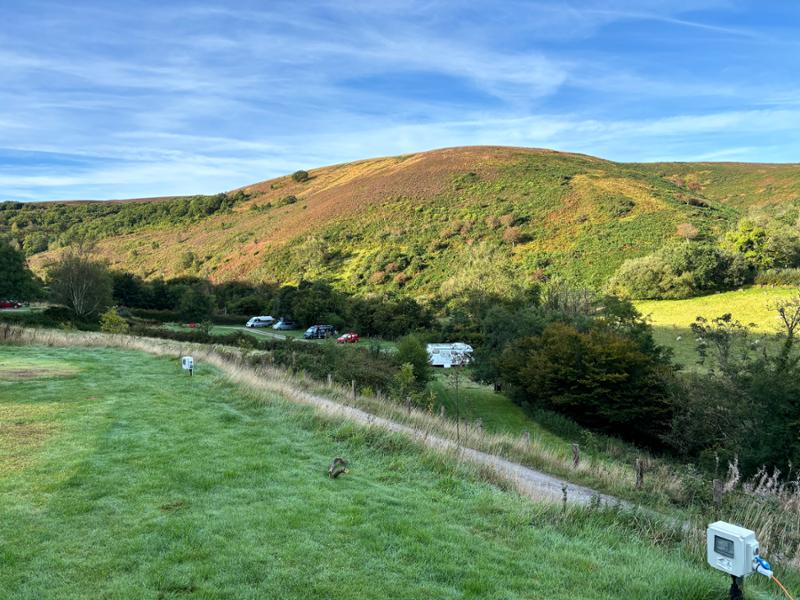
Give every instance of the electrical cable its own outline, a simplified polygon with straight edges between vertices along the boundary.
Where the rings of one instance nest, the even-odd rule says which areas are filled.
[[[794,598],[779,580],[773,575],[772,575],[771,579],[777,584],[787,597],[790,600],[795,600]]]

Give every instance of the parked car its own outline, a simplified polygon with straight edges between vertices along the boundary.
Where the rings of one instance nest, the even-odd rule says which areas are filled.
[[[245,325],[245,327],[251,328],[255,328],[268,327],[275,323],[275,319],[270,316],[257,316],[249,319]]]
[[[271,327],[275,330],[290,330],[297,329],[297,325],[293,321],[289,319],[284,319],[282,318]]]
[[[0,300],[0,309],[15,309],[20,308],[24,305],[18,302],[10,300]]]
[[[360,338],[359,334],[352,332],[348,332],[337,338],[337,343],[355,343],[359,342]]]
[[[333,325],[313,325],[306,330],[304,334],[304,339],[322,339],[336,335],[336,331]]]

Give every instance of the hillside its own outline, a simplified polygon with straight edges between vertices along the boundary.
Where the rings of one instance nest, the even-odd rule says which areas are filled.
[[[496,147],[463,147],[360,161],[312,170],[308,181],[298,182],[287,176],[247,186],[228,194],[196,199],[170,199],[138,203],[135,213],[124,203],[85,210],[106,212],[96,217],[90,213],[60,232],[51,231],[28,246],[33,268],[41,270],[63,244],[85,236],[98,240],[97,250],[115,266],[150,278],[195,275],[221,281],[241,279],[292,283],[302,279],[331,279],[339,288],[358,292],[401,289],[418,297],[455,294],[466,289],[499,290],[554,275],[592,286],[601,286],[625,259],[648,254],[678,235],[715,237],[751,207],[789,214],[800,204],[800,165],[680,164],[620,164],[588,156],[535,149]],[[24,238],[38,228],[32,211],[61,211],[49,220],[68,219],[71,207],[27,207],[13,212],[24,221],[14,225],[10,210],[0,211],[0,233]]]

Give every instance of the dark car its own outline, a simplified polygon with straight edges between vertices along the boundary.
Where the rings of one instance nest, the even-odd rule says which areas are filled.
[[[322,339],[336,335],[336,329],[331,325],[313,325],[306,330],[304,334],[304,339]]]
[[[21,308],[22,304],[18,302],[10,300],[0,300],[0,309],[14,309]]]

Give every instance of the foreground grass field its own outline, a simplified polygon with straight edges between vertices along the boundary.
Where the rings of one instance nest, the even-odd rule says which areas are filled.
[[[355,426],[324,421],[309,410],[275,399],[266,403],[248,396],[203,364],[192,379],[181,373],[176,361],[123,350],[0,347],[0,588],[8,598],[348,598],[645,598],[708,599],[724,597],[726,581],[703,566],[702,557],[637,539],[624,518],[609,512],[538,506],[474,478],[448,458],[422,452],[400,438]],[[325,477],[326,466],[335,455],[350,460],[350,472],[335,481]]]

